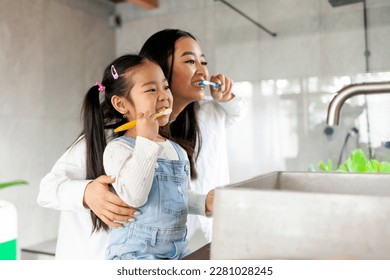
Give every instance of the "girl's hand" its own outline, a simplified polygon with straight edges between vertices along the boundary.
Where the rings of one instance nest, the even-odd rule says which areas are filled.
[[[214,189],[209,191],[206,197],[206,201],[205,206],[206,214],[207,216],[211,216],[213,213],[213,209],[214,193]]]
[[[157,121],[155,115],[148,111],[144,112],[146,113],[138,113],[137,117],[136,136],[141,136],[149,139],[154,141],[157,138],[159,126]]]
[[[84,205],[91,209],[102,221],[109,226],[119,228],[123,225],[119,222],[128,222],[134,220],[133,216],[139,214],[138,210],[130,207],[126,204],[115,194],[109,191],[108,184],[115,182],[115,179],[108,176],[103,175],[94,180],[88,184],[86,188],[84,193],[84,197],[83,201]]]
[[[225,102],[230,100],[235,96],[232,92],[232,90],[234,83],[229,77],[225,76],[222,74],[218,74],[218,75],[210,77],[210,81],[213,82],[220,84],[222,86],[219,88],[215,88],[211,85],[210,88],[211,94],[214,100],[221,102]]]

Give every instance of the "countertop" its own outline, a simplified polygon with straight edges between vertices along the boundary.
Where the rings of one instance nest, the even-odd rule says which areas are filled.
[[[211,243],[209,243],[205,245],[187,256],[182,259],[184,260],[210,260],[210,251]]]

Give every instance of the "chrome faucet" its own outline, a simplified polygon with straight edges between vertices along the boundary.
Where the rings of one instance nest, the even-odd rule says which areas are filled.
[[[357,95],[370,94],[390,94],[390,82],[372,82],[370,83],[352,84],[345,87],[338,91],[331,101],[328,107],[327,116],[327,125],[330,130],[334,130],[330,127],[339,125],[340,112],[342,107],[346,100],[347,100],[353,96]]]

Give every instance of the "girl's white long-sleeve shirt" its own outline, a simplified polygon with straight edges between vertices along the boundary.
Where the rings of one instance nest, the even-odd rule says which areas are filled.
[[[103,161],[105,171],[107,175],[112,176],[116,178],[115,182],[112,184],[119,197],[127,204],[133,207],[140,207],[146,203],[153,181],[154,171],[157,161],[163,149],[163,147],[157,143],[143,137],[137,137],[135,143],[134,149],[127,143],[124,140],[118,139],[111,141],[107,146],[104,152]]]
[[[104,255],[107,241],[107,233],[103,231],[91,234],[92,230],[92,224],[90,216],[90,209],[83,206],[83,200],[85,188],[91,180],[86,180],[86,145],[83,138],[64,153],[55,164],[50,172],[41,180],[40,189],[37,200],[38,204],[44,207],[61,210],[56,253],[56,259],[104,259]],[[202,148],[197,161],[198,177],[197,181],[191,181],[191,187],[193,191],[205,194],[212,188],[229,183],[229,173],[227,161],[225,127],[237,121],[244,114],[245,102],[241,97],[237,96],[230,101],[221,103],[206,99],[200,102],[198,113],[199,124],[202,137]],[[198,216],[188,215],[188,238],[196,231]],[[203,230],[209,234],[209,224],[207,220],[202,220]]]
[[[116,192],[123,201],[129,205],[136,208],[142,206],[147,202],[148,196],[152,186],[154,175],[154,171],[157,164],[157,159],[160,158],[171,160],[178,160],[179,158],[177,153],[171,142],[167,140],[164,142],[155,142],[143,137],[137,136],[134,149],[126,141],[119,139],[110,142],[106,147],[103,158],[104,166],[106,174],[115,177],[116,181],[112,184]],[[206,195],[202,195],[194,192],[188,188],[188,203],[189,213],[197,215],[205,215],[205,203]]]

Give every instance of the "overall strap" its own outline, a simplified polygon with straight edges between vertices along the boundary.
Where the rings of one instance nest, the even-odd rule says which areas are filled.
[[[121,136],[115,139],[116,140],[121,140],[127,142],[134,150],[135,146],[135,139],[130,137],[125,136]]]
[[[170,141],[178,154],[179,160],[184,161],[188,158],[184,149],[178,144],[173,141],[171,141],[167,139],[166,141]],[[136,141],[135,139],[130,137],[125,136],[121,136],[115,139],[116,140],[121,140],[126,142],[134,149]]]
[[[180,145],[173,141],[168,140],[166,141],[170,141],[175,149],[178,155],[179,159],[180,160],[182,161],[187,160],[188,157],[187,156],[185,151]]]

